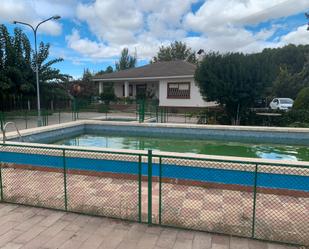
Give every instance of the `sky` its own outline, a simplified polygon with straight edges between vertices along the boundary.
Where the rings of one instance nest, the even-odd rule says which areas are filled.
[[[65,60],[55,66],[63,72],[77,78],[81,77],[85,68],[89,68],[91,72],[103,70],[108,66],[114,66],[123,48],[129,48],[130,53],[138,57],[138,66],[149,63],[150,59],[157,53],[159,46],[165,46],[176,40],[184,42],[196,51],[203,48],[205,52],[211,51],[252,53],[261,51],[265,48],[280,47],[289,44],[309,44],[309,34],[307,30],[307,21],[304,15],[309,9],[309,0],[0,0],[0,23],[5,24],[11,33],[17,25],[12,24],[13,20],[27,22],[34,25],[41,21],[54,15],[60,15],[62,19],[46,22],[40,26],[38,32],[38,40],[50,43],[50,58],[61,58]],[[33,45],[33,33],[27,26],[19,26],[27,34]]]

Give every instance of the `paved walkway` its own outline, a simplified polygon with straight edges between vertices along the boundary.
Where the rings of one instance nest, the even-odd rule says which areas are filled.
[[[289,249],[294,249],[298,248],[246,239],[188,231],[153,226],[153,228],[143,224],[125,222],[111,219],[89,216],[37,208],[0,203],[0,248],[12,249],[23,248],[35,249],[38,248],[56,248],[63,249],[67,248],[78,249],[147,249]]]

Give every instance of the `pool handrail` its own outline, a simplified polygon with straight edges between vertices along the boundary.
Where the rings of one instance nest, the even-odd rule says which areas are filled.
[[[11,122],[6,122],[3,127],[2,132],[3,136],[2,134],[2,140],[3,144],[5,144],[6,138],[6,130],[7,126],[11,124],[14,125],[14,126],[21,141],[23,141],[21,134],[15,122],[9,121]]]

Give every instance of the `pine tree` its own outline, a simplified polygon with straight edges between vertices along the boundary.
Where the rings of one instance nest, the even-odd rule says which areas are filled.
[[[129,55],[129,51],[128,48],[124,48],[121,53],[121,55],[119,60],[120,61],[115,64],[117,72],[118,71],[123,70],[131,68],[134,68],[136,66],[137,58],[134,56]]]

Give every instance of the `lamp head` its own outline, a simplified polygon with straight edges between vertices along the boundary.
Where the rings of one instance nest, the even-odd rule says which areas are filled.
[[[60,17],[62,16],[57,15],[55,15],[51,18],[55,20],[62,18]]]

